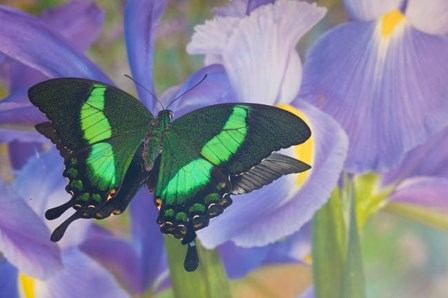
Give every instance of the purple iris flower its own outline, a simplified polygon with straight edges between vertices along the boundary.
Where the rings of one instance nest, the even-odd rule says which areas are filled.
[[[448,26],[446,14],[448,2],[444,1],[432,1],[430,6],[427,1],[419,0],[408,1],[402,0],[387,1],[369,0],[364,1],[346,0],[345,3],[351,20],[331,30],[320,39],[308,53],[304,67],[304,77],[301,94],[305,99],[331,115],[343,126],[350,138],[349,154],[345,166],[346,171],[356,173],[372,171],[383,172],[398,164],[406,152],[423,143],[430,137],[448,125],[448,86],[445,82],[448,78],[448,40],[446,36]]]

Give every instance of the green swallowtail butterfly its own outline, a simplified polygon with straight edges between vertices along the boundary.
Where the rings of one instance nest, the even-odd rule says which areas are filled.
[[[46,211],[45,216],[48,220],[56,219],[72,206],[76,211],[51,234],[51,241],[60,241],[69,224],[78,218],[91,218],[100,219],[123,212],[139,188],[145,184],[154,195],[154,201],[160,211],[157,220],[163,233],[174,235],[188,245],[184,266],[188,272],[197,269],[199,261],[195,245],[196,230],[206,227],[210,219],[222,213],[232,202],[230,195],[248,193],[270,183],[283,175],[302,172],[309,169],[309,165],[290,157],[272,152],[305,142],[311,136],[311,131],[304,121],[290,112],[277,108],[260,104],[240,103],[217,104],[199,109],[171,122],[174,113],[163,109],[156,118],[134,97],[112,86],[100,82],[75,78],[51,79],[29,88],[29,100],[46,115],[49,121],[35,125],[37,131],[52,141],[64,159],[65,169],[62,175],[69,179],[65,190],[72,195],[71,199],[62,205]]]

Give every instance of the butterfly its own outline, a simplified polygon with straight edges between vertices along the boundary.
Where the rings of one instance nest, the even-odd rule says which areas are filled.
[[[229,103],[207,106],[193,111],[173,121],[173,112],[167,109],[161,110],[156,117],[138,100],[126,92],[101,82],[78,78],[60,78],[42,82],[30,88],[28,93],[31,103],[40,109],[50,121],[35,125],[37,131],[52,141],[64,159],[65,168],[62,175],[68,179],[66,190],[71,196],[70,200],[59,206],[46,211],[45,216],[48,220],[56,219],[71,208],[77,210],[52,232],[51,240],[56,242],[62,238],[68,226],[75,220],[82,218],[104,219],[112,214],[117,215],[124,211],[140,187],[145,186],[154,194],[154,202],[159,211],[157,220],[162,232],[182,240],[182,244],[188,245],[184,266],[186,271],[194,271],[199,263],[196,247],[196,231],[207,226],[210,219],[219,215],[232,203],[231,195],[245,194],[262,187],[284,175],[306,171],[311,167],[303,162],[275,151],[305,142],[311,135],[311,130],[303,120],[288,111],[271,106],[249,103]]]

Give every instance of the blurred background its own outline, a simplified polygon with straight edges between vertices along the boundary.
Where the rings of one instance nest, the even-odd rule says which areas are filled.
[[[448,236],[447,232],[386,211],[382,211],[370,218],[361,236],[361,241],[368,297],[448,297]],[[189,56],[184,49],[192,36],[194,24],[200,24],[212,17],[211,8],[222,5],[228,1],[220,0],[169,1],[159,27],[155,48],[154,71],[154,84],[159,95],[168,87],[181,83],[190,74],[202,66],[202,58],[198,56]],[[133,83],[122,74],[130,74],[123,37],[123,8],[126,1],[114,0],[97,0],[96,2],[106,13],[105,25],[99,38],[89,50],[87,54],[122,89],[135,95]],[[233,281],[232,286],[235,297],[293,297],[298,295],[311,284],[311,272],[308,266],[297,267],[279,266],[279,268],[260,269],[241,280]],[[309,1],[317,2],[319,6],[327,7],[328,13],[325,18],[302,39],[298,46],[299,53],[303,59],[307,50],[325,31],[347,20],[347,15],[340,0]],[[64,2],[59,0],[0,0],[0,4],[11,6],[38,15],[45,9]],[[8,166],[8,157],[1,153],[0,161],[2,178],[13,176]],[[116,217],[113,221],[103,222],[106,226],[114,225],[118,228],[125,224],[125,217]],[[7,90],[0,83],[0,99],[7,95]]]

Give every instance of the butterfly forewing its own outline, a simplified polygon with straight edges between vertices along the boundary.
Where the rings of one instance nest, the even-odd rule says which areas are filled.
[[[51,210],[46,216],[52,219],[57,217],[69,207],[74,206],[82,210],[87,209],[80,217],[96,217],[96,211],[117,194],[137,150],[148,133],[152,116],[148,110],[137,100],[130,95],[114,87],[98,82],[82,79],[54,79],[39,84],[29,89],[29,97],[32,103],[45,113],[50,121],[36,126],[37,130],[53,141],[57,146],[65,160],[65,168],[64,175],[70,180],[66,190],[74,196],[69,204]]]

